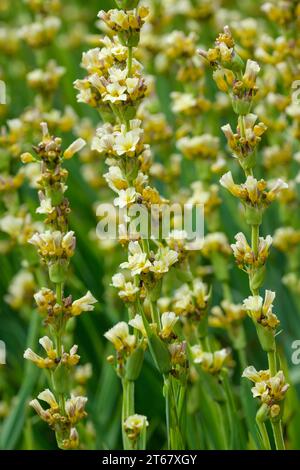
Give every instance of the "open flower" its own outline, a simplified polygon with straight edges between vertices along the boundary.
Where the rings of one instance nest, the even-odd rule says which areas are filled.
[[[70,421],[73,425],[75,424],[86,416],[87,414],[85,410],[85,406],[87,402],[87,397],[79,396],[74,396],[72,397],[66,401],[65,406],[66,413]]]
[[[115,82],[114,83],[108,84],[105,91],[103,101],[108,101],[114,104],[119,104],[117,103],[123,102],[127,100],[127,94],[125,93],[126,89],[126,86],[121,86],[119,83]]]
[[[42,233],[36,233],[27,241],[36,246],[38,249],[39,254],[43,257],[54,257],[59,258],[64,257],[68,258],[73,256],[75,247],[75,241],[74,232],[70,231],[65,234],[59,231],[46,231]]]
[[[116,151],[117,155],[121,156],[125,155],[131,157],[129,156],[134,156],[134,155],[136,151],[137,145],[140,139],[140,133],[138,129],[136,129],[128,132],[122,133],[117,134],[115,138],[114,149]]]
[[[168,272],[171,266],[175,264],[178,260],[178,254],[175,250],[171,250],[167,247],[161,247],[158,251],[158,252],[155,256],[155,261],[154,259],[153,264],[150,268],[150,271],[154,272],[154,273],[159,275]]]
[[[137,194],[135,188],[131,187],[130,187],[126,189],[122,189],[118,192],[119,196],[118,197],[114,199],[114,205],[121,208],[122,209],[129,206],[135,202],[137,197]]]
[[[143,321],[142,316],[138,314],[133,318],[133,319],[129,321],[129,325],[141,332],[144,337],[146,337],[147,336]]]
[[[36,210],[37,213],[44,214],[50,214],[53,212],[54,208],[52,207],[52,203],[50,198],[45,198],[40,201],[40,205]]]
[[[65,150],[63,155],[65,159],[71,159],[75,153],[79,152],[85,147],[86,143],[84,139],[80,138],[79,138],[76,140]]]
[[[265,403],[271,407],[283,400],[287,391],[290,385],[286,383],[285,376],[281,370],[277,372],[275,376],[271,376],[270,371],[268,370],[257,371],[253,366],[248,366],[244,371],[242,376],[254,382],[254,386],[251,390],[254,397],[260,399],[262,403]]]
[[[43,401],[47,403],[53,411],[57,411],[59,408],[59,406],[54,395],[49,389],[46,389],[38,395],[38,399]]]
[[[272,312],[273,305],[272,303],[275,298],[275,292],[270,291],[266,290],[264,299],[258,295],[254,296],[249,296],[243,303],[244,307],[248,313],[252,318],[263,326],[270,328],[275,330],[280,323],[276,315]]]
[[[39,339],[39,341],[40,345],[43,347],[46,352],[48,357],[53,360],[54,360],[54,362],[57,357],[57,351],[53,348],[53,344],[52,340],[47,336],[45,336]]]
[[[71,309],[71,313],[73,316],[77,316],[81,314],[83,312],[95,310],[93,304],[97,303],[97,301],[90,291],[88,291],[85,296],[81,298],[74,301],[73,301]]]
[[[246,86],[250,89],[254,88],[256,83],[256,79],[260,71],[260,67],[257,62],[256,62],[252,60],[248,59],[246,65],[246,69],[243,77],[243,81]]]
[[[255,254],[250,246],[247,241],[245,235],[240,231],[235,237],[236,243],[231,245],[232,250],[236,261],[238,266],[242,269],[247,269],[248,266],[253,266],[258,267],[264,265],[269,255],[269,250],[273,240],[269,234],[266,238],[259,237],[259,241],[257,254]]]
[[[131,281],[127,281],[122,273],[116,273],[112,278],[112,286],[116,287],[119,291],[118,294],[121,299],[125,302],[134,302],[136,299],[137,293],[139,292],[139,288],[132,282]]]
[[[252,175],[248,176],[245,183],[240,185],[236,184],[233,179],[231,172],[227,172],[229,173],[224,174],[220,180],[220,184],[228,190],[232,194],[236,197],[238,197],[241,201],[254,207],[259,207],[263,208],[266,207],[275,199],[279,192],[288,187],[287,183],[279,179],[273,183],[268,192],[266,189],[268,184],[263,179],[258,181]]]
[[[126,322],[119,322],[104,334],[107,339],[112,342],[116,350],[120,352],[124,350],[130,352],[134,347],[136,342],[136,338],[134,335],[130,335],[128,325]]]
[[[230,350],[224,348],[218,351],[214,351],[213,353],[208,352],[204,352],[200,345],[196,345],[191,348],[191,350],[195,364],[200,364],[204,371],[212,374],[216,374],[221,371],[223,367],[228,359],[230,354]]]
[[[50,357],[43,358],[35,353],[35,352],[31,350],[33,349],[27,348],[24,353],[23,356],[25,359],[29,360],[34,363],[37,367],[42,368],[48,369],[52,368],[56,365],[54,360],[49,358]]]
[[[130,242],[128,248],[129,252],[128,261],[121,264],[120,267],[124,269],[130,269],[132,276],[139,274],[143,272],[148,272],[151,266],[151,262],[147,259],[147,254],[143,252],[140,246],[139,242],[135,241],[136,242]]]
[[[161,320],[162,328],[160,332],[160,336],[164,339],[166,339],[170,337],[173,333],[173,329],[178,320],[178,318],[174,312],[164,312],[161,317]]]
[[[127,189],[128,188],[128,184],[119,166],[110,166],[108,172],[103,175],[109,187],[114,191],[118,193],[121,190]]]
[[[126,433],[128,435],[129,439],[134,440],[138,438],[138,437],[141,433],[149,424],[147,419],[146,416],[135,414],[130,416],[125,420],[123,425]]]

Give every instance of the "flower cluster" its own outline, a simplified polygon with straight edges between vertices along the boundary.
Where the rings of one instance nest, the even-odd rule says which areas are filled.
[[[68,376],[72,368],[77,365],[80,357],[77,353],[78,346],[74,344],[67,353],[62,342],[68,319],[79,315],[83,312],[93,310],[96,300],[89,291],[81,298],[73,301],[72,296],[64,297],[64,285],[66,281],[69,262],[74,253],[75,245],[75,239],[74,232],[68,230],[68,223],[69,203],[65,196],[66,184],[68,173],[62,166],[64,159],[69,159],[86,144],[81,138],[72,144],[63,152],[61,148],[61,140],[50,135],[46,123],[42,123],[43,138],[39,145],[34,148],[36,156],[28,153],[22,155],[21,160],[26,163],[39,160],[41,167],[41,174],[38,181],[40,205],[36,211],[46,216],[44,223],[49,226],[49,230],[35,234],[27,241],[36,247],[41,259],[47,266],[50,280],[56,287],[56,292],[46,287],[41,288],[34,296],[39,311],[53,336],[53,340],[47,336],[42,337],[39,341],[46,354],[43,358],[28,347],[24,353],[24,358],[32,362],[40,368],[50,370],[53,387],[53,392],[47,389],[39,395],[38,399],[45,401],[51,407],[44,411],[37,399],[30,402],[31,405],[42,419],[55,431],[58,446],[64,449],[78,448],[79,442],[79,437],[76,426],[79,421],[86,416],[85,407],[87,398],[78,396],[65,399],[69,392]]]
[[[205,58],[214,69],[213,77],[219,89],[225,92],[230,92],[234,111],[238,114],[247,115],[251,108],[253,99],[257,93],[258,89],[256,85],[256,80],[260,70],[259,65],[254,61],[249,59],[244,67],[243,61],[236,51],[235,44],[232,34],[228,26],[226,26],[223,33],[220,33],[216,40],[214,48],[208,50],[207,52],[199,50],[200,55]]]
[[[259,237],[259,242],[257,252],[255,253],[250,245],[249,245],[245,236],[241,231],[235,237],[236,243],[231,245],[232,250],[237,264],[239,268],[247,272],[252,269],[256,269],[260,267],[265,265],[269,255],[269,250],[272,244],[273,240],[269,234],[266,238]]]
[[[272,419],[277,418],[282,414],[282,407],[280,404],[284,399],[289,386],[286,382],[284,374],[281,370],[277,372],[275,376],[271,376],[269,370],[256,371],[256,370],[253,366],[249,366],[243,371],[243,376],[251,381],[255,384],[251,390],[254,398],[259,398],[260,402],[268,406],[268,414]]]
[[[61,445],[63,449],[76,449],[79,444],[79,436],[75,425],[86,416],[85,406],[87,401],[87,397],[77,396],[72,397],[66,401],[64,406],[65,410],[65,414],[61,414],[60,406],[52,392],[48,388],[38,395],[38,399],[31,400],[30,404],[43,421],[45,421],[56,433],[62,440]],[[48,404],[50,408],[44,409],[38,400],[40,400]]]
[[[261,347],[268,354],[269,369],[268,384],[258,384],[254,396],[260,396],[258,389],[262,389],[262,394],[272,395],[271,391],[274,384],[282,379],[281,372],[277,370],[277,363],[275,334],[279,321],[277,317],[273,312],[273,303],[276,293],[266,289],[264,300],[259,294],[259,290],[264,281],[267,260],[269,256],[269,251],[273,240],[270,234],[265,238],[259,236],[265,209],[277,198],[287,199],[283,190],[288,190],[288,184],[280,178],[269,183],[264,179],[259,180],[255,177],[257,148],[268,126],[263,122],[257,122],[258,116],[265,115],[265,112],[259,112],[259,105],[255,115],[250,113],[259,90],[257,78],[261,69],[258,63],[249,58],[254,53],[240,49],[243,58],[239,54],[229,27],[225,26],[224,31],[217,37],[214,48],[207,51],[199,51],[213,69],[213,77],[219,89],[230,96],[233,110],[238,116],[237,131],[233,132],[231,125],[227,124],[222,128],[228,143],[228,147],[242,168],[246,179],[244,183],[236,184],[230,170],[220,178],[220,184],[241,202],[245,209],[245,222],[251,229],[251,246],[243,232],[239,232],[235,237],[236,243],[231,245],[238,267],[247,273],[249,280],[249,285],[252,295],[245,299],[241,308],[251,317],[256,327],[258,337]],[[275,416],[274,407],[272,413],[265,416],[263,421],[258,411],[257,417],[264,446],[269,449],[268,435],[264,427],[264,421],[269,418]],[[280,409],[277,413],[279,420],[273,430],[277,448],[283,448],[282,436]],[[238,329],[240,340],[232,342],[240,352],[246,342],[240,322]],[[216,322],[217,326],[225,322],[220,308],[216,308],[217,319],[213,318],[212,323]],[[246,50],[252,42],[253,31],[252,30],[250,43],[244,42],[243,46]],[[227,302],[231,300],[226,286],[224,290]],[[233,339],[234,330],[230,328],[229,333]],[[288,102],[281,100],[282,106],[287,106]],[[241,363],[246,363],[240,353]],[[266,119],[269,128],[270,120]],[[248,58],[245,65],[244,57]],[[279,101],[274,98],[272,103]],[[282,395],[282,399],[287,388]]]
[[[279,325],[279,321],[276,315],[272,312],[273,305],[272,303],[275,298],[275,292],[270,291],[266,290],[264,299],[260,296],[250,296],[246,299],[245,299],[243,304],[245,309],[248,313],[251,318],[256,322],[260,324],[264,327],[274,330]]]
[[[79,102],[83,102],[97,108],[104,113],[110,113],[113,111],[126,116],[133,116],[137,105],[145,95],[147,88],[146,82],[142,75],[142,68],[139,62],[134,59],[131,64],[127,58],[127,48],[120,43],[117,37],[110,38],[106,37],[102,40],[103,47],[99,48],[93,49],[84,54],[82,60],[82,66],[88,71],[88,76],[82,80],[76,80],[74,84],[75,88],[79,91],[77,98]]]
[[[144,19],[148,16],[149,12],[148,8],[144,6],[141,6],[133,10],[125,10],[113,9],[106,12],[102,10],[98,14],[98,18],[106,23],[109,29],[119,34],[119,38],[121,42],[124,46],[131,47],[137,46],[139,42],[139,34],[142,27],[144,23]],[[134,2],[137,4],[139,2]]]
[[[127,435],[130,440],[135,441],[144,433],[145,433],[146,427],[149,426],[148,420],[147,420],[146,416],[136,414],[130,416],[125,420],[124,424],[124,428]]]
[[[241,201],[245,209],[245,216],[247,224],[250,225],[260,226],[262,222],[263,211],[271,204],[282,191],[287,189],[288,187],[287,183],[280,179],[272,183],[268,190],[268,184],[264,179],[258,180],[251,175],[247,176],[245,183],[239,185],[234,182],[231,172],[227,172],[220,180],[220,184],[228,190],[233,195]]]
[[[213,374],[218,374],[222,369],[225,365],[230,355],[230,351],[226,349],[219,350],[212,353],[208,352],[204,352],[200,345],[196,345],[191,348],[194,364],[199,364],[204,371]]]

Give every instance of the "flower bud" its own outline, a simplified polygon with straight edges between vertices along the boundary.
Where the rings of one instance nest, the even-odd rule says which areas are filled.
[[[83,138],[79,138],[73,142],[65,151],[63,155],[65,159],[71,159],[75,153],[79,152],[86,144],[85,140],[81,139]]]

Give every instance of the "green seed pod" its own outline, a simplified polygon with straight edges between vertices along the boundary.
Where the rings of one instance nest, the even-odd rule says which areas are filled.
[[[271,352],[275,351],[275,340],[274,331],[268,328],[263,326],[255,321],[255,324],[258,336],[262,349],[266,352]]]
[[[252,169],[256,166],[256,150],[253,151],[253,152],[244,158],[241,158],[240,157],[239,162],[244,171],[246,171]]]
[[[265,403],[263,403],[257,412],[256,417],[256,421],[260,423],[262,423],[268,420],[269,416],[269,410],[270,412],[268,405]]]
[[[65,195],[61,192],[57,190],[48,190],[46,191],[47,197],[51,198],[51,202],[53,206],[57,206],[60,205],[63,200],[64,196]]]
[[[266,270],[265,266],[261,266],[261,267],[257,269],[252,273],[251,274],[249,280],[250,289],[251,291],[255,291],[259,289],[262,285],[264,281],[265,277]]]
[[[132,33],[131,33],[128,39],[127,44],[128,47],[137,47],[139,43],[140,39],[140,32],[134,32]]]
[[[68,268],[68,264],[69,264],[67,260],[61,260],[49,265],[49,276],[50,280],[54,283],[61,283],[65,281],[67,274]]]
[[[250,113],[252,106],[252,100],[236,98],[237,97],[232,97],[232,105],[234,112],[238,115],[240,115],[245,116]]]
[[[144,357],[144,349],[140,346],[131,354],[127,361],[126,366],[125,376],[126,380],[132,381],[136,381],[138,378],[140,374],[143,363]]]
[[[155,363],[157,367],[162,374],[168,373],[171,369],[171,355],[166,344],[162,341],[156,333],[154,333],[150,326],[142,308],[141,313],[143,319],[143,323],[146,331],[148,340],[149,348]]]
[[[235,52],[233,57],[231,61],[231,66],[232,70],[236,71],[237,72],[243,72],[245,68],[245,64],[242,58]]]
[[[171,368],[171,356],[167,346],[156,334],[152,333],[152,334],[148,336],[149,348],[153,357],[157,367],[162,374],[166,374],[170,372]]]
[[[261,225],[262,221],[263,209],[258,207],[254,207],[249,205],[245,205],[245,213],[246,223],[251,226],[253,225],[257,225],[257,226]]]
[[[69,392],[69,377],[70,371],[66,366],[66,365],[60,362],[58,366],[56,368],[53,374],[53,382],[55,390],[57,393],[66,394]]]

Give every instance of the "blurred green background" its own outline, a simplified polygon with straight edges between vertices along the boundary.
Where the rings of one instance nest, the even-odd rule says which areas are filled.
[[[100,251],[88,235],[97,226],[93,205],[99,198],[98,193],[86,184],[82,176],[80,161],[75,157],[67,164],[70,172],[67,193],[72,209],[69,226],[76,232],[77,248],[72,264],[67,290],[76,297],[80,297],[88,288],[98,300],[95,311],[81,316],[76,320],[75,339],[78,345],[82,363],[91,362],[94,372],[88,383],[88,413],[96,431],[95,448],[121,448],[120,418],[121,406],[121,387],[113,369],[105,360],[111,349],[102,335],[117,319],[125,318],[126,313],[121,304],[112,302],[108,299],[104,287],[109,281],[105,275],[111,257]],[[7,364],[0,367],[0,401],[9,403],[9,413],[0,422],[0,446],[7,449],[51,449],[56,447],[53,432],[32,413],[26,403],[45,385],[44,373],[25,363],[22,355],[31,336],[40,330],[40,322],[33,310],[16,312],[9,307],[4,298],[12,277],[19,271],[23,256],[22,250],[16,247],[10,254],[0,255],[0,339],[5,341],[7,350]],[[293,381],[297,387],[300,381],[300,366],[291,365],[292,342],[300,337],[300,304],[298,299],[293,299],[280,280],[285,270],[285,258],[274,249],[269,262],[265,286],[277,292],[276,309],[281,321],[282,332],[278,336],[279,346],[285,354]],[[80,64],[82,51],[87,50],[88,46],[83,44],[71,50],[64,47],[64,36],[77,27],[78,20],[74,24],[67,17],[63,19],[63,30],[58,41],[43,50],[45,57],[52,58],[67,69],[55,98],[55,108],[62,109],[66,104],[72,106],[80,119],[88,115],[96,125],[99,121],[97,113],[85,105],[76,102],[76,93],[72,85],[75,79],[85,76]],[[16,118],[34,100],[34,95],[21,77],[38,65],[40,59],[36,53],[23,44],[16,55],[11,57],[0,55],[0,69],[7,86],[9,101],[7,114],[1,117],[1,127],[9,119]],[[161,391],[162,383],[148,352],[143,371],[137,383],[136,398],[136,409],[147,416],[150,423],[148,449],[160,448],[165,440],[164,403]],[[62,3],[73,8],[80,8],[82,23],[90,34],[100,33],[95,26],[97,11],[113,6],[113,2],[104,0],[76,1],[67,0]],[[222,190],[222,214],[223,228],[231,243],[235,234],[243,228],[236,207],[236,201]],[[0,24],[11,25],[16,28],[31,21],[32,17],[21,0],[12,0],[13,8],[0,14]],[[175,121],[170,108],[169,95],[176,85],[169,76],[157,76],[156,80],[161,106],[171,124]],[[240,301],[249,294],[247,277],[235,267],[231,259],[231,284],[235,301]],[[248,351],[249,362],[264,369],[264,357],[258,345],[254,329],[247,319]],[[272,234],[278,225],[277,208],[275,207],[266,212],[263,227],[263,235]],[[27,203],[33,213],[38,203],[37,192],[26,186],[21,189],[21,200]],[[181,177],[183,186],[194,180],[194,168],[190,162],[185,161]],[[300,448],[300,414],[290,431],[293,436],[293,446]],[[201,43],[209,44],[214,38],[202,27]],[[215,284],[213,306],[221,299],[220,287]],[[228,115],[215,122],[217,136],[219,127],[228,121]],[[248,2],[252,14],[259,14],[255,6],[259,1]],[[72,133],[64,136],[64,147],[73,141]],[[223,2],[226,6],[238,9],[238,2]],[[215,85],[210,83],[211,97],[215,92]],[[295,398],[292,392],[289,396],[290,401]]]

